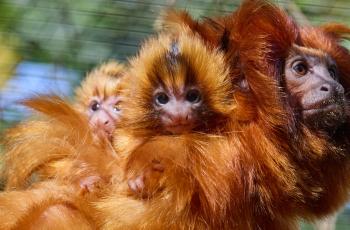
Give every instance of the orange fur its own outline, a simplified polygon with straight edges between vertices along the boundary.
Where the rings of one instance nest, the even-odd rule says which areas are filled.
[[[105,141],[97,142],[92,137],[90,129],[79,128],[72,133],[72,144],[67,136],[54,132],[60,141],[67,139],[69,148],[76,152],[72,167],[58,177],[58,181],[71,181],[74,186],[82,177],[97,176],[105,178],[109,185],[90,199],[73,199],[69,204],[78,209],[78,214],[71,210],[70,206],[53,203],[46,205],[30,218],[40,223],[43,209],[55,221],[55,216],[62,208],[66,214],[84,215],[87,208],[94,215],[81,221],[94,221],[103,229],[297,229],[297,218],[313,219],[329,214],[345,203],[349,192],[349,126],[348,121],[332,135],[307,128],[289,106],[287,92],[283,92],[283,64],[295,44],[330,54],[335,60],[340,71],[340,80],[347,92],[350,88],[348,75],[350,66],[348,51],[338,43],[348,32],[347,27],[334,25],[317,28],[298,28],[286,14],[271,3],[261,0],[246,0],[236,13],[228,16],[203,22],[196,22],[184,13],[170,13],[169,19],[170,32],[151,39],[143,45],[139,55],[131,61],[131,67],[127,74],[130,80],[122,85],[124,117],[114,136],[114,147],[122,159],[115,157]],[[188,82],[195,82],[202,90],[209,114],[207,125],[201,126],[189,133],[178,135],[167,135],[151,109],[154,91],[159,84],[176,89],[183,87]],[[154,160],[161,162],[165,169],[161,174],[151,172],[146,181],[147,199],[130,194],[125,181],[146,172]],[[65,108],[59,100],[53,99],[54,104],[41,99],[33,102],[40,112],[53,113],[54,122],[49,123],[50,129],[57,127],[67,131],[80,115],[68,115],[72,124],[64,125],[60,123],[61,113],[54,108]],[[88,137],[84,143],[77,142],[76,134],[82,132]],[[118,163],[121,159],[125,173],[122,179]],[[224,50],[225,56],[214,47]],[[99,151],[106,154],[95,154]]]
[[[125,99],[124,114],[120,129],[116,129],[114,146],[125,162],[126,179],[139,175],[154,159],[160,162],[166,168],[153,188],[158,191],[150,195],[149,200],[142,201],[132,196],[121,196],[117,189],[109,196],[96,204],[101,213],[101,224],[103,229],[161,229],[165,228],[178,229],[203,229],[215,226],[229,226],[224,218],[230,199],[230,188],[231,156],[219,150],[226,143],[225,139],[220,133],[230,117],[234,107],[234,102],[228,76],[228,70],[223,63],[223,56],[217,51],[209,51],[199,38],[183,31],[177,35],[160,35],[147,41],[142,47],[138,56],[131,60],[131,66],[128,74],[130,81],[126,82],[124,95]],[[192,133],[176,135],[168,135],[163,131],[156,114],[152,113],[153,93],[159,85],[176,91],[188,86],[189,82],[199,87],[207,110],[202,119],[206,119],[203,126],[197,127]]]
[[[111,143],[104,138],[97,140],[84,115],[76,111],[73,107],[57,97],[40,97],[28,100],[26,104],[45,114],[49,122],[44,124],[42,132],[36,139],[31,139],[26,146],[26,152],[44,153],[50,156],[62,157],[60,161],[55,161],[59,170],[55,169],[49,178],[41,182],[37,182],[25,190],[21,191],[8,191],[0,194],[0,204],[3,210],[11,210],[11,212],[3,213],[0,218],[0,222],[9,224],[7,229],[15,228],[14,226],[27,226],[34,228],[38,225],[44,229],[48,228],[53,224],[58,224],[56,228],[76,226],[74,224],[82,224],[82,228],[89,229],[95,229],[94,225],[95,221],[93,213],[94,209],[88,203],[102,196],[108,188],[108,183],[117,183],[121,180],[122,172],[119,163],[119,158],[111,147]]]
[[[77,101],[73,106],[55,96],[42,96],[24,101],[24,104],[42,114],[40,119],[25,122],[8,132],[7,137],[4,174],[7,179],[7,190],[27,188],[23,191],[11,191],[1,194],[0,203],[7,209],[13,210],[12,213],[2,215],[0,222],[10,221],[7,229],[13,228],[20,229],[24,226],[28,228],[50,229],[53,225],[57,229],[71,228],[78,225],[83,229],[95,229],[91,214],[93,210],[87,211],[89,207],[88,202],[102,195],[106,185],[114,181],[118,182],[122,173],[118,164],[118,157],[113,150],[110,142],[102,132],[90,126],[86,115],[92,96],[105,97],[119,94],[119,88],[123,67],[115,62],[109,62],[91,72],[76,93]],[[47,187],[53,187],[51,195],[47,191]],[[64,195],[66,199],[59,199]],[[13,205],[18,209],[12,209]],[[45,181],[38,184],[38,181]],[[11,197],[12,201],[8,201]]]
[[[1,224],[0,229],[61,229],[66,227],[79,226],[83,229],[95,229],[93,219],[89,211],[88,205],[85,204],[83,209],[77,209],[83,207],[77,202],[78,198],[75,194],[74,189],[57,183],[58,182],[44,182],[36,184],[34,187],[24,191],[8,191],[0,194],[1,218],[0,216]]]
[[[230,41],[238,42],[238,47],[233,53],[239,52],[239,64],[244,67],[241,71],[243,72],[258,108],[262,108],[260,114],[269,117],[258,126],[263,129],[270,142],[275,142],[274,146],[279,146],[273,158],[275,162],[282,160],[281,156],[286,156],[286,161],[279,161],[282,168],[264,170],[265,174],[270,171],[270,173],[280,173],[281,181],[271,181],[276,175],[270,174],[268,179],[262,179],[266,184],[261,187],[260,199],[267,198],[269,194],[273,195],[271,188],[275,187],[280,196],[270,196],[271,199],[261,203],[263,207],[270,209],[269,216],[276,218],[280,214],[282,218],[295,217],[310,219],[319,218],[334,211],[344,204],[349,192],[350,185],[348,177],[349,159],[346,155],[348,151],[348,141],[347,136],[348,124],[344,125],[333,134],[328,135],[321,131],[315,131],[304,126],[301,120],[292,112],[293,108],[289,108],[288,92],[282,92],[272,88],[266,91],[265,84],[258,80],[259,74],[277,80],[276,85],[283,88],[283,68],[284,62],[293,48],[293,44],[299,44],[307,49],[312,48],[330,54],[337,63],[342,84],[347,88],[347,84],[343,84],[347,79],[350,57],[347,51],[337,41],[315,29],[302,29],[299,34],[299,28],[278,8],[264,1],[247,1],[246,6],[257,7],[253,10],[249,7],[236,13],[232,25]],[[272,148],[263,154],[259,165],[269,162],[267,157],[272,153]],[[285,182],[285,186],[291,188],[290,193],[283,194],[283,187],[277,187]],[[336,26],[336,33],[345,32],[344,27]],[[282,107],[272,103],[273,98],[279,99]],[[331,27],[326,27],[326,33],[330,33]],[[280,130],[278,135],[272,135],[277,131],[278,126]],[[252,155],[257,154],[260,150],[255,150]],[[270,131],[267,125],[275,128]],[[271,95],[270,90],[277,92]],[[283,170],[289,167],[292,171]],[[249,20],[253,20],[250,28]],[[282,129],[283,122],[286,127]],[[279,108],[280,113],[275,109]]]
[[[42,106],[39,100],[30,101],[25,102],[26,105],[48,116],[48,118],[38,120],[27,121],[10,130],[7,135],[6,152],[4,156],[5,165],[3,175],[7,181],[6,185],[6,189],[15,189],[25,188],[30,182],[32,174],[35,180],[40,180],[54,177],[56,173],[70,165],[70,161],[66,161],[67,154],[72,154],[68,151],[59,151],[58,149],[62,142],[77,142],[76,136],[71,140],[63,139],[67,128],[58,127],[55,131],[50,126],[53,118],[61,122],[78,122],[73,119],[77,119],[81,122],[90,123],[87,119],[76,114],[79,113],[86,114],[89,108],[92,98],[97,96],[102,97],[107,97],[111,95],[118,95],[120,90],[120,82],[124,67],[116,62],[111,61],[97,68],[87,75],[87,77],[82,84],[76,91],[76,102],[74,106],[77,110],[73,110],[70,106],[53,98],[49,104],[44,99]],[[43,144],[42,138],[49,139],[45,148],[36,147]],[[101,136],[102,130],[97,130],[96,134]],[[51,153],[45,149],[54,149]],[[80,130],[82,134],[88,130]]]
[[[338,160],[332,159],[336,164],[331,164],[327,161],[320,167],[325,167],[328,169],[326,174],[323,170],[321,174],[326,180],[324,185],[326,188],[320,197],[314,198],[316,197],[309,196],[309,201],[312,205],[309,211],[312,212],[312,217],[309,219],[324,218],[316,222],[316,228],[321,229],[335,228],[335,222],[338,214],[329,216],[329,213],[336,211],[348,200],[349,188],[343,184],[347,185],[350,183],[348,178],[349,168],[347,165],[349,160],[348,157],[343,156],[349,152],[349,140],[346,144],[347,147],[345,151],[341,151],[339,154]],[[350,29],[348,26],[336,23],[331,23],[322,25],[318,28],[306,27],[302,29],[302,44],[328,54],[335,60],[341,73],[340,74],[340,80],[347,93],[350,89],[349,70],[350,58],[349,53],[345,48],[341,46],[341,39],[349,39]],[[339,138],[340,141],[350,134],[345,133],[344,136]],[[323,217],[327,214],[326,218]]]
[[[247,145],[239,151],[241,168],[235,169],[235,173],[240,172],[242,182],[247,184],[245,191],[252,203],[245,204],[245,208],[255,210],[252,214],[251,225],[253,229],[258,227],[272,229],[295,227],[295,219],[299,217],[310,219],[324,215],[333,211],[345,202],[348,192],[348,170],[349,164],[346,155],[347,149],[342,149],[349,141],[339,137],[340,144],[333,142],[331,138],[317,132],[310,131],[297,120],[288,104],[288,95],[277,87],[283,87],[283,64],[294,44],[300,44],[309,48],[320,49],[324,52],[331,54],[339,66],[342,84],[348,89],[349,58],[348,53],[336,40],[347,36],[349,30],[346,26],[334,25],[323,26],[324,33],[315,28],[303,29],[299,35],[299,29],[286,14],[268,1],[256,0],[244,2],[238,11],[228,16],[211,20],[222,26],[214,26],[210,23],[191,21],[188,15],[184,17],[171,15],[164,18],[171,21],[163,23],[172,26],[175,31],[179,27],[187,25],[209,43],[226,51],[226,58],[232,68],[233,84],[239,83],[243,77],[248,84],[235,94],[238,106],[236,111],[237,119],[242,120],[241,132],[233,136],[233,140],[242,135],[238,141],[234,141],[234,146]],[[212,35],[202,34],[203,27],[209,27],[208,31],[221,35],[217,41],[212,41]],[[338,135],[348,136],[345,125]],[[339,178],[338,183],[334,178]],[[279,219],[283,225],[279,225]]]
[[[336,130],[334,134],[323,136],[325,135],[313,131],[313,135],[320,139],[326,140],[327,148],[323,153],[322,157],[316,159],[307,159],[307,161],[298,162],[301,169],[308,172],[308,178],[303,180],[308,181],[309,185],[318,186],[320,189],[317,194],[306,192],[305,201],[307,213],[307,218],[312,219],[323,217],[334,212],[344,205],[348,199],[350,187],[350,179],[348,176],[350,168],[350,159],[348,155],[350,151],[349,130],[349,106],[347,103],[347,120]],[[339,74],[339,80],[345,90],[345,96],[350,89],[349,70],[350,72],[350,54],[348,50],[340,44],[340,39],[347,36],[350,32],[350,28],[343,25],[335,24],[329,24],[320,28],[312,27],[302,27],[301,32],[300,45],[305,47],[310,48],[329,55],[335,60]]]
[[[133,113],[126,113],[131,122],[127,122],[127,130],[118,131],[122,136],[116,138],[116,148],[122,153],[126,152],[129,160],[135,160],[134,157],[146,155],[149,160],[139,157],[138,165],[131,165],[127,170],[143,169],[145,164],[155,158],[165,164],[164,178],[159,179],[159,192],[144,203],[139,203],[134,199],[129,200],[124,197],[112,196],[97,204],[99,209],[109,214],[112,218],[105,218],[102,223],[106,229],[127,227],[139,229],[185,228],[194,229],[220,228],[225,229],[295,229],[297,225],[297,214],[293,211],[295,203],[289,201],[299,198],[296,174],[289,156],[284,154],[290,146],[285,141],[289,136],[285,121],[288,116],[284,111],[283,102],[279,96],[278,82],[265,72],[261,71],[254,63],[256,59],[253,46],[245,47],[246,43],[239,47],[243,52],[241,62],[245,64],[243,72],[252,88],[250,92],[236,91],[231,99],[238,106],[229,114],[233,121],[224,125],[226,132],[213,139],[205,139],[200,145],[206,154],[202,155],[192,146],[197,144],[199,136],[166,137],[164,144],[160,138],[161,130],[156,133],[152,130],[158,130],[156,121],[148,123],[147,105],[144,101],[150,101],[150,86],[154,87],[151,74],[167,79],[163,69],[158,70],[159,75],[155,74],[153,60],[159,67],[158,59],[152,59],[153,55],[148,52],[143,56],[142,51],[139,58],[141,65],[136,65],[132,76],[148,76],[144,73],[152,73],[138,84],[133,83],[133,95],[136,104],[128,109]],[[182,160],[183,153],[189,155],[173,167],[164,157],[172,153]],[[231,70],[231,82],[236,82],[241,76],[234,65]],[[252,12],[245,5],[239,12],[241,16]],[[267,9],[278,17],[280,11],[275,12],[266,5],[259,13]],[[252,29],[259,16],[251,17],[252,23],[247,28]],[[129,207],[139,207],[141,212],[124,210]],[[197,71],[204,76],[208,73],[194,65]],[[275,23],[267,12],[265,16],[270,23]],[[264,39],[260,38],[256,45],[264,46]],[[180,142],[181,138],[190,140],[188,144]],[[170,33],[169,37],[182,35],[178,33]],[[148,45],[143,49],[158,50]],[[177,162],[177,158],[173,157],[170,162],[173,164]],[[262,57],[257,63],[266,64]],[[195,61],[200,55],[191,56]],[[217,96],[214,92],[206,96]],[[180,191],[185,185],[189,189]],[[175,169],[180,166],[180,173]],[[248,33],[241,27],[243,33]],[[221,105],[219,101],[212,102]],[[191,177],[196,178],[192,183]],[[204,134],[204,138],[211,137]],[[196,156],[202,157],[194,160]],[[202,50],[208,49],[202,46]],[[145,61],[141,57],[147,57]]]

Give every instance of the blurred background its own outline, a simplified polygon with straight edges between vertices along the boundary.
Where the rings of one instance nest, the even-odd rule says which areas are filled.
[[[0,139],[4,130],[28,116],[29,112],[17,103],[21,99],[42,93],[52,93],[71,98],[74,89],[89,70],[104,61],[113,58],[123,62],[136,53],[141,42],[147,37],[154,32],[153,25],[156,18],[161,10],[169,7],[173,7],[187,10],[196,18],[229,14],[240,4],[241,0],[87,0],[0,0]],[[274,2],[286,9],[299,23],[315,25],[333,21],[350,25],[350,0],[282,0]],[[350,209],[344,211],[337,221],[336,229],[350,229]],[[312,229],[310,225],[302,223],[303,229]]]

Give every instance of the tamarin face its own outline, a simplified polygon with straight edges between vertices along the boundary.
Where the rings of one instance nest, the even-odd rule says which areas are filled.
[[[130,74],[129,78],[127,98],[128,103],[125,110],[126,116],[130,118],[127,123],[132,123],[135,128],[146,128],[150,130],[171,134],[178,134],[193,131],[201,131],[208,130],[223,118],[231,113],[234,104],[232,96],[232,92],[228,75],[228,71],[224,64],[223,56],[215,51],[209,51],[198,37],[183,34],[176,37],[169,35],[161,35],[156,39],[151,40],[144,45],[139,56],[132,61]]]
[[[110,96],[105,98],[97,96],[91,97],[90,103],[87,109],[87,112],[89,119],[90,124],[94,127],[99,127],[103,129],[109,135],[111,135],[120,119],[121,110],[119,106],[120,102],[120,97],[116,96]]]
[[[333,127],[345,120],[345,98],[344,89],[338,81],[339,81],[337,66],[334,60],[327,54],[319,50],[304,47],[294,46],[290,56],[287,59],[285,69],[285,79],[287,89],[291,96],[294,107],[299,108],[303,119],[306,123],[310,123],[320,128],[319,125]]]
[[[159,69],[160,78],[155,82],[153,90],[153,98],[150,105],[160,124],[159,124],[164,131],[176,134],[187,132],[199,126],[204,125],[200,122],[210,119],[206,115],[211,115],[203,113],[205,109],[202,99],[202,90],[195,78],[194,74],[197,74],[192,68],[180,55],[177,42],[172,42],[170,52],[169,50],[164,57],[165,64],[168,68]],[[167,83],[166,80],[172,80]],[[178,82],[176,85],[176,78]]]
[[[164,89],[160,87],[154,93],[154,108],[159,114],[160,120],[164,130],[168,131],[175,134],[178,133],[182,133],[191,130],[196,127],[198,123],[198,119],[200,108],[202,104],[201,97],[201,91],[194,86],[192,87],[186,86],[188,87],[183,87],[177,91]]]
[[[350,58],[350,52],[340,44],[342,36],[348,34],[350,30],[348,27],[337,24],[320,28],[312,27],[305,27],[300,29],[300,40],[298,46],[294,45],[292,54],[297,57],[295,64],[294,71],[300,72],[293,82],[299,82],[300,87],[294,86],[294,94],[298,94],[300,108],[302,108],[302,116],[304,121],[313,128],[324,130],[334,131],[348,119],[349,111],[347,92],[349,88]]]
[[[76,105],[79,111],[87,115],[91,126],[97,131],[103,131],[110,139],[117,124],[120,120],[121,112],[120,101],[121,103],[120,90],[120,83],[124,69],[124,67],[116,62],[112,61],[102,65],[90,73],[83,82],[76,92],[76,97],[77,101]]]

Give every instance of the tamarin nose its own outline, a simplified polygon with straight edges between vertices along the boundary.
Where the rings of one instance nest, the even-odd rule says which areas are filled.
[[[170,118],[173,124],[173,125],[177,125],[186,124],[188,122],[189,118],[188,114],[174,114],[170,115]]]
[[[329,90],[329,85],[322,85],[320,89],[322,91],[328,92]]]
[[[318,92],[318,96],[323,99],[327,99],[331,97],[333,97],[342,96],[344,93],[344,88],[338,83],[325,83],[321,85]]]
[[[327,100],[334,96],[335,89],[332,89],[336,87],[328,83],[325,83],[320,86],[315,96],[315,98],[319,100],[320,101]]]

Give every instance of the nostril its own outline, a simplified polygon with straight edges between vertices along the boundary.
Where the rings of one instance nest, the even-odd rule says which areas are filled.
[[[109,123],[109,121],[107,119],[104,123],[105,125]]]
[[[328,92],[329,91],[328,87],[324,86],[323,86],[319,89],[322,91]]]

